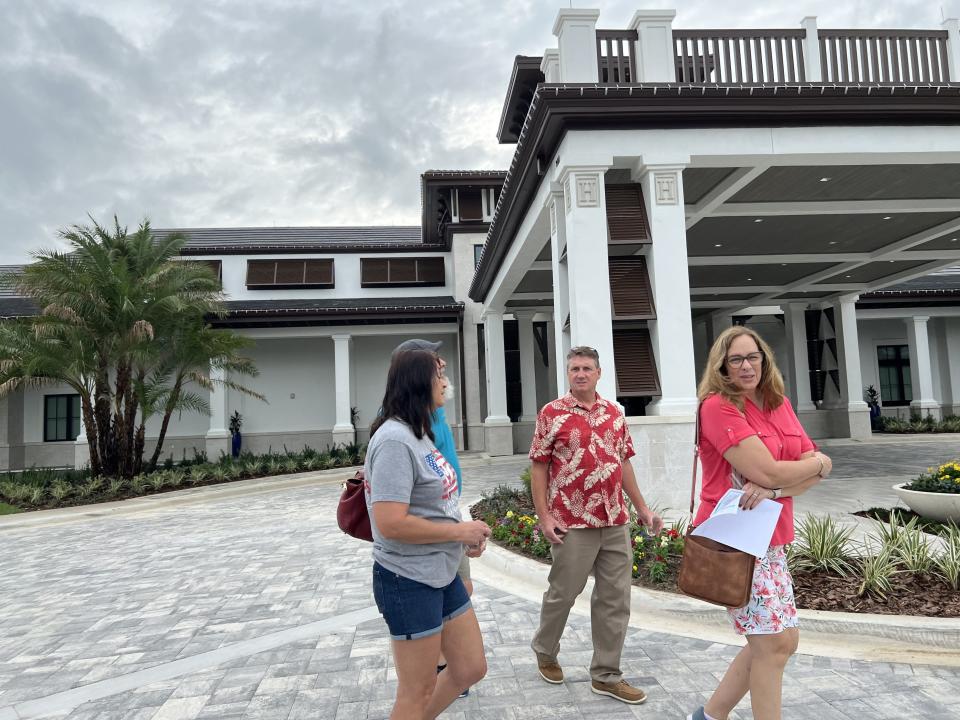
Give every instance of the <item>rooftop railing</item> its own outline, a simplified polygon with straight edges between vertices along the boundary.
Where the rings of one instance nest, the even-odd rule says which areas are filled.
[[[672,30],[675,82],[705,84],[774,84],[811,82],[896,84],[901,83],[940,83],[959,82],[960,78],[951,78],[948,31],[931,30],[818,30],[814,27],[810,36],[806,29],[745,30]],[[637,62],[637,30],[597,30],[596,36],[598,80],[605,85],[643,82]]]
[[[819,35],[820,57],[824,81],[842,83],[870,82],[875,83],[941,83],[950,81],[947,51],[948,32],[944,31],[926,31],[820,30]]]

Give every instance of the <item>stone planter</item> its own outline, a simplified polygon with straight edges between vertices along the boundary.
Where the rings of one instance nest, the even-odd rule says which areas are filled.
[[[941,522],[953,521],[960,524],[960,494],[937,493],[908,490],[903,487],[908,483],[903,483],[892,486],[903,503],[907,505],[912,511],[925,518]]]

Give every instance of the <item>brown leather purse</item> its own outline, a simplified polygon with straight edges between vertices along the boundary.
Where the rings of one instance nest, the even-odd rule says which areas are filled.
[[[709,603],[731,608],[743,607],[750,601],[756,557],[749,554],[705,537],[692,535],[700,436],[700,409],[698,406],[695,427],[695,437],[690,508],[690,522],[685,540],[678,581],[679,590],[687,595]]]
[[[371,542],[373,541],[371,523],[366,503],[364,487],[364,471],[360,468],[353,477],[345,481],[337,509],[337,519],[338,525],[343,532],[355,538]]]

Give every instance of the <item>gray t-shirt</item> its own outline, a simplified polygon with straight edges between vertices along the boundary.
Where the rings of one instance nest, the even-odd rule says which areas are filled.
[[[373,520],[373,503],[380,501],[408,503],[410,514],[432,521],[456,523],[461,519],[458,501],[456,472],[426,435],[418,440],[408,425],[391,417],[378,429],[368,445],[365,466],[367,506],[372,522],[374,560],[390,571],[436,588],[444,587],[454,580],[463,552],[461,543],[455,542],[424,544],[411,544],[383,538]]]

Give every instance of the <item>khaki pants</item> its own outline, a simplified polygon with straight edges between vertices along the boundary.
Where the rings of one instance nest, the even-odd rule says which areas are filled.
[[[601,528],[570,529],[561,544],[551,546],[553,562],[549,576],[549,587],[543,596],[540,625],[530,645],[535,652],[553,660],[557,659],[561,638],[572,606],[584,587],[591,570],[594,574],[595,584],[591,599],[591,627],[594,652],[590,670],[592,679],[601,682],[618,682],[621,678],[620,661],[630,614],[632,555],[628,525]]]

